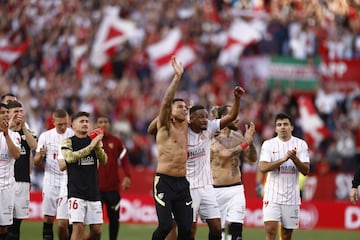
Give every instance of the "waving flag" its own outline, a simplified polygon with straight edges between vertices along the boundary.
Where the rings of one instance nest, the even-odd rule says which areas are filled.
[[[131,37],[131,36],[135,31],[136,27],[134,22],[126,20],[121,19],[118,17],[113,15],[109,15],[104,17],[100,25],[91,51],[90,58],[90,62],[93,66],[98,67],[102,67],[110,58],[114,53],[116,48],[120,46]]]
[[[262,21],[255,19],[249,22],[239,19],[234,20],[229,29],[227,35],[227,40],[225,44],[222,49],[218,58],[218,64],[223,65],[234,65],[238,64],[239,58],[242,53],[246,47],[252,43],[260,40],[264,31],[265,31],[266,25]]]
[[[6,46],[0,47],[0,65],[3,69],[7,69],[12,64],[20,57],[27,48],[28,46],[28,41],[26,41],[21,44],[22,45],[16,46]]]
[[[194,61],[196,57],[194,50],[190,45],[184,44],[181,38],[181,32],[179,28],[174,28],[161,40],[158,42],[148,46],[147,51],[153,70],[155,79],[159,81],[164,81],[169,79],[173,74],[173,70],[171,64],[171,58],[174,54],[178,61],[182,63],[184,67],[191,65]]]
[[[330,132],[322,120],[317,113],[313,103],[311,99],[303,96],[298,98],[298,103],[300,115],[300,123],[305,135],[305,139],[309,145],[310,148],[314,148],[318,146],[322,140],[330,136]]]

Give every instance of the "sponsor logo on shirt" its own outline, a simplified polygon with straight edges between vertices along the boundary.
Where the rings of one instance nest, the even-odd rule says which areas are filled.
[[[87,156],[89,157],[81,158],[80,158],[78,162],[80,166],[81,165],[83,166],[90,165],[94,165],[95,163],[95,159],[91,156]]]
[[[12,158],[9,154],[5,153],[0,153],[0,161],[8,161],[9,159],[13,159]]]
[[[206,154],[206,152],[204,148],[198,148],[200,149],[196,149],[188,151],[188,159],[193,159],[205,156]]]
[[[285,174],[294,174],[296,173],[296,169],[295,166],[284,165],[286,166],[281,165],[280,168],[280,173]]]

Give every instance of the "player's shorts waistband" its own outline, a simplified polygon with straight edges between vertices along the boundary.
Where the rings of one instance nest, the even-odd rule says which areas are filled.
[[[233,184],[225,185],[213,185],[214,188],[218,188],[229,187],[241,185],[243,185],[242,181],[240,181],[238,182]]]
[[[156,173],[156,176],[158,176],[162,178],[170,178],[174,180],[178,180],[181,181],[179,180],[183,181],[185,178],[186,180],[186,176],[172,176],[160,173]]]

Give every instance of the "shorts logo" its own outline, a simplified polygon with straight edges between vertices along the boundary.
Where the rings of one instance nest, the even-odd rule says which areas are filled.
[[[157,195],[159,199],[163,199],[164,195],[164,193],[158,193]]]
[[[187,202],[184,203],[188,206],[193,202],[191,201]]]
[[[269,201],[263,201],[264,206],[267,207],[269,203]]]

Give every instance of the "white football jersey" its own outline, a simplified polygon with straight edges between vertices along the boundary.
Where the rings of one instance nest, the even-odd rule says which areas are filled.
[[[39,152],[41,147],[45,145],[45,152],[46,150],[45,159],[45,165],[44,178],[43,187],[50,186],[59,186],[66,173],[62,171],[60,171],[58,163],[59,147],[63,139],[69,137],[73,136],[75,134],[71,128],[67,128],[64,134],[58,134],[55,128],[54,128],[49,130],[42,133],[39,137],[37,148],[36,152]]]
[[[279,168],[267,173],[264,189],[264,195],[263,200],[280,204],[291,205],[296,205],[301,204],[299,184],[299,171],[291,159],[281,164]],[[308,147],[307,143],[302,139],[292,136],[291,139],[286,142],[282,141],[277,137],[264,141],[261,150],[260,157],[260,161],[273,162],[278,160],[288,153],[287,152],[295,148],[297,149],[297,157],[303,162],[310,162]]]
[[[213,179],[211,170],[210,159],[210,151],[211,139],[214,135],[220,128],[220,119],[214,120],[208,120],[207,130],[205,130],[200,133],[194,133],[189,126],[188,133],[188,158],[186,166],[186,177],[190,184],[190,188],[194,188],[203,187],[210,184],[213,185]]]
[[[8,148],[3,132],[1,132],[0,135],[0,189],[4,189],[6,188],[11,184],[15,182],[14,173],[14,168],[15,160],[11,155]],[[15,145],[16,147],[20,149],[21,147],[21,143],[20,134],[16,132],[9,130],[8,133],[12,141]]]

